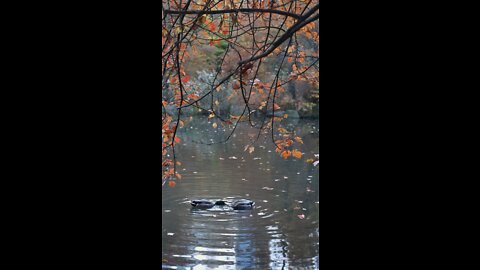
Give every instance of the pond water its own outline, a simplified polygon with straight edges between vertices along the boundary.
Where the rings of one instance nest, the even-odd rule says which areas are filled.
[[[205,145],[200,142],[219,141],[227,136],[220,124],[216,129],[212,127],[212,122],[208,123],[206,118],[193,118],[191,124],[179,130],[178,135],[183,139],[176,149],[176,157],[182,164],[178,170],[183,176],[174,188],[162,187],[162,269],[318,269],[319,261],[318,253],[319,247],[319,168],[305,162],[305,158],[311,158],[318,153],[319,134],[319,122],[314,120],[287,119],[287,129],[293,130],[302,137],[304,144],[298,148],[306,155],[300,160],[290,158],[285,160],[276,153],[270,135],[261,135],[252,153],[243,150],[259,132],[243,122],[226,144]],[[190,201],[194,199],[231,200],[246,198],[256,202],[254,210],[234,211],[226,211],[192,210]]]

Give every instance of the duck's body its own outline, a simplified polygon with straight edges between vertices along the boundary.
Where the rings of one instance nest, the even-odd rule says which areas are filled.
[[[232,208],[235,210],[249,210],[253,209],[254,204],[255,204],[253,201],[245,199],[241,199],[241,200],[236,201],[232,204]]]

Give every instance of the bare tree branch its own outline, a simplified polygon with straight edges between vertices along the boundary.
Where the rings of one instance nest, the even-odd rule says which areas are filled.
[[[196,14],[200,15],[207,14],[213,14],[236,13],[251,13],[255,12],[264,13],[271,13],[283,15],[295,18],[296,19],[300,19],[301,17],[300,15],[280,10],[267,9],[249,8],[240,8],[236,9],[214,10],[164,10],[165,14]]]

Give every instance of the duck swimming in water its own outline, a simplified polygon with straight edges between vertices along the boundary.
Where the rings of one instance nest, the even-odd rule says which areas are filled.
[[[213,207],[216,205],[225,205],[227,204],[223,201],[218,201],[214,203],[210,201],[206,200],[193,200],[191,203],[192,206],[198,208],[204,209],[208,209]]]
[[[255,203],[253,201],[245,199],[241,199],[241,200],[236,201],[232,204],[232,208],[235,210],[251,210],[253,207]]]

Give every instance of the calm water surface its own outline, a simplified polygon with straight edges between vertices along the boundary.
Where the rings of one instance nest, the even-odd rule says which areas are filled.
[[[255,145],[255,151],[250,154],[243,149],[258,132],[244,124],[238,127],[234,135],[227,144],[204,145],[200,142],[219,141],[226,136],[221,126],[215,129],[203,118],[195,118],[193,128],[184,128],[179,131],[182,141],[176,150],[177,157],[182,163],[179,170],[183,176],[174,188],[163,187],[162,192],[162,269],[318,269],[319,229],[318,203],[319,199],[319,169],[301,160],[291,159],[284,160],[275,153],[270,135],[261,137]],[[255,209],[251,211],[234,211],[230,212],[199,210],[193,211],[189,203],[192,199],[223,199],[230,201],[241,198],[247,198],[256,201]],[[300,149],[308,159],[318,152],[318,122],[310,120],[289,120],[290,128],[303,137],[304,143]],[[304,220],[298,217],[303,214]]]

